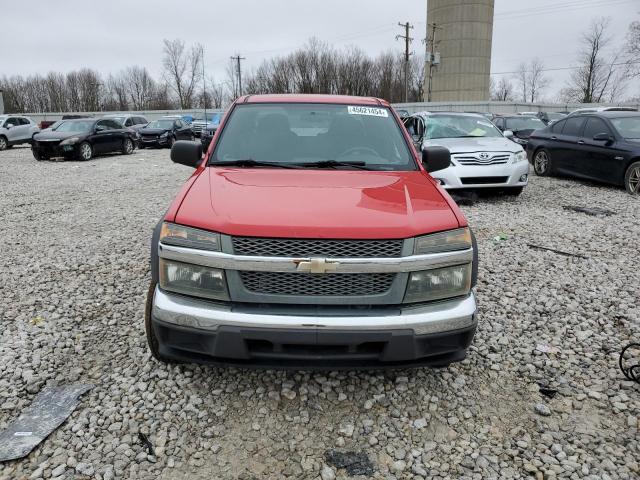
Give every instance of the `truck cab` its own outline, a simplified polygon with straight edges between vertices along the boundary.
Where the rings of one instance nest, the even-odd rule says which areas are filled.
[[[451,155],[445,147],[430,147],[418,153],[397,115],[386,101],[374,98],[322,95],[254,95],[238,98],[227,112],[204,155],[200,142],[176,141],[170,154],[173,161],[195,169],[156,227],[151,246],[151,278],[144,324],[151,353],[159,360],[277,368],[307,368],[318,369],[396,367],[424,365],[444,366],[464,358],[477,326],[476,303],[473,290],[477,277],[477,250],[473,235],[460,209],[429,173],[449,167]]]

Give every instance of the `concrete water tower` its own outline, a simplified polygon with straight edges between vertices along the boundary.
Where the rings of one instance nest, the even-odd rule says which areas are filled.
[[[425,81],[425,100],[428,100],[429,90],[429,72],[432,71],[431,86],[431,102],[454,101],[488,101],[490,96],[490,74],[494,5],[494,0],[427,0],[428,52],[432,52],[431,40],[435,32],[435,40],[432,50],[440,54],[432,66],[428,53],[427,58]]]

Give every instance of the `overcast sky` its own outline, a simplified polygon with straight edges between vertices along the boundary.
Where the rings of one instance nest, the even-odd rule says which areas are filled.
[[[323,0],[319,1],[269,0],[192,0],[188,2],[173,0],[112,0],[101,2],[83,0],[39,1],[16,1],[7,1],[2,9],[0,35],[0,75],[45,73],[51,70],[64,71],[88,67],[107,74],[131,65],[146,66],[154,76],[161,76],[162,38],[181,38],[189,44],[198,42],[204,44],[207,74],[223,81],[230,56],[240,52],[246,59],[242,67],[248,71],[270,56],[286,54],[314,36],[335,46],[357,45],[372,55],[391,49],[400,51],[404,46],[393,37],[402,32],[396,23],[408,21],[414,24],[412,48],[417,55],[424,55],[423,39],[426,26],[426,0]],[[611,17],[611,33],[618,48],[622,45],[629,23],[640,18],[640,0],[495,0],[492,71],[497,80],[499,72],[513,72],[519,63],[537,56],[543,59],[547,68],[563,68],[573,65],[581,34],[595,16]],[[567,69],[546,72],[552,82],[545,95],[553,99],[568,75]],[[628,94],[640,95],[639,85],[632,85]]]

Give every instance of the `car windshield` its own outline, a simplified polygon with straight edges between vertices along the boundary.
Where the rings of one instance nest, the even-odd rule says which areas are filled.
[[[237,105],[227,122],[211,159],[212,164],[247,160],[255,162],[269,162],[303,168],[307,167],[330,168],[350,168],[349,163],[365,169],[376,170],[417,170],[416,164],[400,127],[388,108],[330,104],[270,104]],[[319,162],[325,162],[321,165],[312,165]]]
[[[429,139],[452,138],[485,137],[500,137],[504,135],[489,121],[484,117],[472,115],[432,115],[434,116],[427,116],[425,138]]]
[[[56,132],[86,132],[91,130],[94,124],[94,121],[64,121],[54,128]]]
[[[623,137],[627,139],[640,139],[640,116],[633,116],[635,117],[611,118],[610,120],[613,125],[618,132]]]
[[[171,119],[167,119],[161,120],[163,119],[159,120],[155,120],[151,122],[147,125],[147,128],[151,128],[168,129],[172,128],[174,122],[175,121]]]
[[[510,118],[506,119],[506,129],[514,131],[537,129],[545,128],[545,124],[540,119],[532,117],[523,116],[519,117]]]

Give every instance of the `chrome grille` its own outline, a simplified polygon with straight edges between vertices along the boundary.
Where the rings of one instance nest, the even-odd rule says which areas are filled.
[[[333,240],[311,239],[288,239],[245,237],[232,237],[233,247],[235,255],[290,257],[332,257],[336,258],[343,257],[349,258],[386,257],[400,257],[402,253],[403,239],[379,240]]]
[[[321,274],[261,272],[241,271],[240,275],[245,288],[252,293],[274,295],[297,296],[367,296],[384,294],[390,289],[396,274],[392,273],[346,274]]]
[[[508,162],[510,158],[510,153],[488,153],[489,157],[487,158],[481,158],[481,153],[475,153],[471,154],[457,154],[452,156],[455,162],[461,165],[472,165],[476,166],[481,165],[496,165],[509,163]]]

